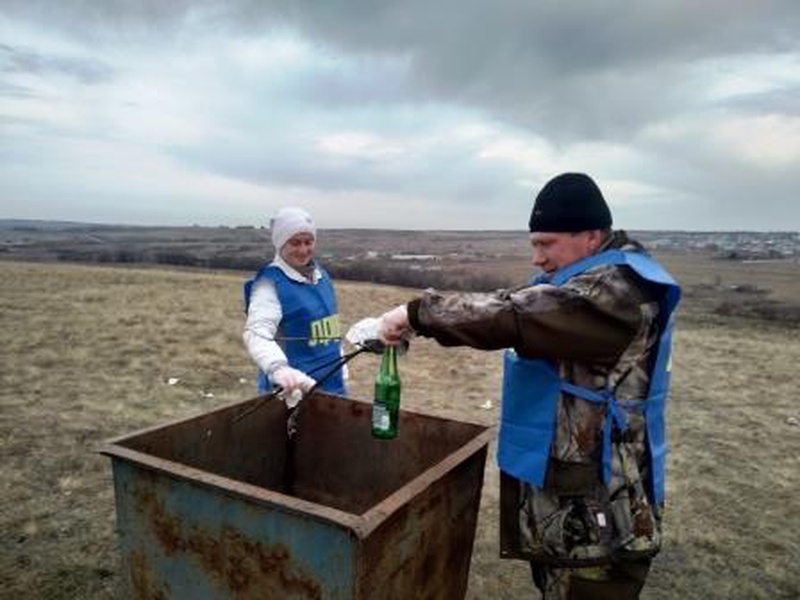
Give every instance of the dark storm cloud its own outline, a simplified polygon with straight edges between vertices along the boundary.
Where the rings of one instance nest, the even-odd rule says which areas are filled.
[[[176,126],[181,133],[168,152],[198,171],[262,185],[309,187],[319,191],[395,192],[418,197],[476,202],[499,197],[521,198],[521,182],[541,182],[556,168],[591,168],[630,194],[621,205],[641,223],[696,228],[765,228],[769,222],[796,229],[800,219],[797,123],[800,89],[796,73],[800,48],[800,5],[797,1],[653,0],[645,2],[497,0],[386,1],[362,0],[308,2],[179,0],[85,0],[79,3],[6,0],[0,4],[0,18],[51,43],[0,47],[0,94],[17,99],[34,92],[17,73],[59,74],[89,85],[116,76],[104,61],[142,75],[157,64],[164,72],[143,77],[121,93],[143,94],[142,106],[124,114],[159,118],[148,132]],[[389,148],[396,139],[403,151],[390,157],[350,151],[346,144],[320,149],[318,140],[341,132],[374,135]],[[496,132],[464,147],[451,129],[474,122]],[[287,47],[287,65],[258,63],[268,40]],[[175,60],[176,81],[190,82],[191,106],[170,79],[170,60]],[[76,60],[62,50],[74,42],[96,59]],[[443,147],[424,141],[426,128],[442,133]],[[648,202],[661,203],[669,215],[650,214]],[[498,141],[495,155],[480,146]],[[188,68],[193,51],[203,58]]]
[[[325,10],[291,13],[288,17],[311,36],[353,52],[382,52],[408,54],[412,66],[409,88],[425,90],[430,96],[487,110],[500,117],[562,141],[584,138],[604,139],[625,138],[649,122],[678,114],[697,102],[698,89],[687,86],[683,69],[688,61],[739,53],[780,51],[798,47],[795,32],[800,31],[800,10],[796,2],[753,3],[747,8],[728,2],[704,3],[701,9],[696,2],[632,3],[626,2],[538,3],[522,2],[386,3],[354,2],[325,3]]]
[[[265,23],[280,18],[311,37],[352,53],[384,53],[409,57],[409,89],[426,92],[430,97],[485,110],[508,121],[545,134],[556,140],[625,138],[649,122],[676,115],[690,107],[699,89],[687,86],[684,69],[687,62],[735,54],[777,52],[798,49],[800,25],[800,5],[793,1],[736,3],[724,2],[540,2],[518,1],[496,2],[374,2],[367,1],[325,2],[311,9],[285,8],[284,3],[259,3]],[[240,21],[243,14],[252,28],[256,9],[240,8],[230,15]]]
[[[297,31],[306,38],[351,54],[398,56],[407,58],[410,71],[402,92],[412,98],[422,96],[484,110],[505,120],[541,132],[557,140],[624,138],[648,123],[684,111],[694,90],[685,88],[683,68],[686,62],[727,55],[797,50],[800,27],[800,5],[794,0],[776,0],[760,2],[688,1],[622,2],[618,1],[554,2],[461,0],[388,2],[354,0],[307,3],[248,0],[226,3],[222,9],[215,2],[129,2],[117,1],[80,2],[79,12],[60,2],[54,10],[63,22],[80,31],[104,32],[111,37],[122,27],[127,35],[188,25],[215,30],[230,28],[253,35],[284,26]],[[6,10],[33,15],[41,4],[13,1]],[[335,100],[349,97],[349,91],[333,85],[321,90]]]

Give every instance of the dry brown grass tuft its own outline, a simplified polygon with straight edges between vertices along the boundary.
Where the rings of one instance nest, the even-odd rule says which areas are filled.
[[[0,442],[2,446],[0,596],[11,598],[114,598],[117,575],[112,488],[109,463],[93,451],[101,440],[253,395],[253,369],[240,343],[242,274],[9,263],[0,263],[4,285],[0,300]],[[679,323],[674,364],[675,382],[669,417],[671,440],[665,548],[655,563],[643,599],[800,598],[797,498],[800,488],[800,428],[789,421],[798,417],[796,364],[800,364],[800,341],[794,331],[758,321],[736,320],[694,312]],[[401,361],[404,407],[467,421],[493,423],[497,420],[501,354],[442,348],[421,338]],[[470,599],[535,597],[526,565],[497,559],[497,471],[492,459],[487,468],[468,594]],[[338,284],[344,326],[412,298],[413,290],[345,282]],[[351,395],[369,399],[377,358],[361,357],[352,363]]]

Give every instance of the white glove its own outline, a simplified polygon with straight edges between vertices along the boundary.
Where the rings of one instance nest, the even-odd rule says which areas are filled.
[[[361,320],[352,326],[348,331],[345,338],[349,342],[355,346],[363,346],[365,342],[379,339],[381,322],[380,318],[369,317]]]
[[[383,314],[380,318],[379,339],[388,345],[397,345],[412,335],[413,331],[410,326],[407,311],[407,305],[403,304]]]
[[[289,408],[296,406],[302,398],[304,392],[308,392],[316,383],[316,381],[301,371],[288,366],[282,366],[271,373],[270,378],[273,384],[282,388],[281,395]]]

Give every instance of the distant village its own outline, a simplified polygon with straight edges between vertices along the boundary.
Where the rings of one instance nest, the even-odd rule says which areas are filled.
[[[771,260],[800,259],[800,232],[719,232],[637,231],[631,233],[649,248],[656,250],[688,250],[703,251],[721,259],[738,260]]]

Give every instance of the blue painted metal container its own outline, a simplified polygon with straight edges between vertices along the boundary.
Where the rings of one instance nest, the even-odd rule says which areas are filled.
[[[140,599],[184,598],[189,599],[461,599],[465,595],[488,444],[495,433],[488,427],[402,411],[399,437],[392,441],[373,440],[370,431],[370,404],[319,393],[300,404],[297,433],[289,443],[286,433],[287,410],[281,401],[260,397],[110,441],[100,451],[112,458],[124,597]]]

